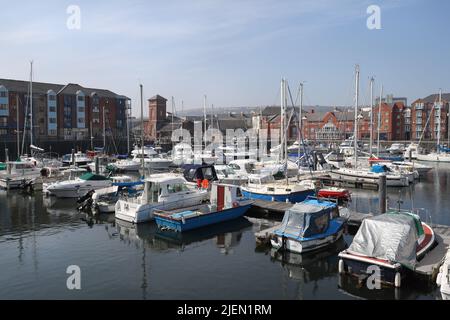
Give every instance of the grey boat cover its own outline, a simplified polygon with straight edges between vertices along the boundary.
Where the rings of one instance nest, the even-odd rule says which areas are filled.
[[[337,206],[336,204],[328,201],[320,201],[313,199],[294,204],[289,210],[285,212],[280,228],[274,232],[280,236],[285,235],[290,235],[301,238],[305,238],[325,232],[328,228],[330,221],[330,210]]]
[[[354,238],[352,243],[347,250],[349,253],[387,260],[394,263],[399,263],[410,269],[414,269],[417,262],[416,255],[416,248],[418,237],[414,219],[410,216],[401,214],[384,214],[363,220],[362,224]]]

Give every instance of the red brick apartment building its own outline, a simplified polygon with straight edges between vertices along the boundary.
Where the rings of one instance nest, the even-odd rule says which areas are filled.
[[[438,136],[439,118],[441,122],[440,130],[441,132],[441,139],[446,139],[448,135],[448,115],[449,109],[450,93],[442,94],[442,103],[439,104],[439,94],[432,94],[425,98],[414,101],[411,107],[411,140],[418,140],[422,138],[424,140],[436,140]]]
[[[91,137],[98,138],[103,137],[103,120],[104,118],[107,135],[120,136],[126,135],[126,121],[131,99],[104,89],[96,89],[83,87],[77,84],[70,83],[65,85],[48,83],[33,82],[33,120],[33,136],[42,141],[62,141],[67,140],[76,141],[87,140]],[[0,79],[0,139],[7,141],[14,141],[17,136],[17,123],[19,127],[19,131],[23,133],[25,115],[30,116],[30,104],[29,99],[30,85],[28,81],[5,79]],[[30,130],[29,121],[24,130]]]

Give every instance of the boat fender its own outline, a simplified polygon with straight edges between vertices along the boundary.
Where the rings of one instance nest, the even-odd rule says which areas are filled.
[[[232,204],[233,208],[239,207],[239,203],[236,201],[235,200]]]
[[[344,274],[345,272],[345,267],[343,259],[340,259],[339,261],[338,268],[339,274]]]
[[[401,284],[401,274],[398,272],[396,272],[394,280],[394,284],[396,288],[400,288]]]

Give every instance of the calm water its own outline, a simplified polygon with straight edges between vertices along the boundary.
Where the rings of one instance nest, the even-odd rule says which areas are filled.
[[[337,253],[351,242],[352,236],[346,235],[344,240],[328,250],[302,256],[292,254],[282,257],[273,255],[269,247],[256,248],[254,232],[265,226],[264,221],[254,212],[250,218],[244,218],[221,225],[178,237],[159,232],[153,223],[135,226],[114,219],[114,215],[104,216],[95,221],[75,210],[75,201],[44,198],[41,194],[26,196],[19,193],[0,191],[0,299],[222,299],[355,299],[359,298],[380,299],[438,299],[439,294],[435,287],[420,281],[410,281],[400,290],[389,289],[371,290],[359,287],[353,278],[337,276]],[[422,180],[409,188],[388,190],[391,206],[397,206],[400,198],[404,208],[427,208],[432,222],[450,225],[450,165],[439,165]],[[377,192],[354,190],[351,206],[361,212],[376,212],[378,207]],[[66,286],[66,268],[70,265],[78,265],[81,269],[81,290],[68,290]]]

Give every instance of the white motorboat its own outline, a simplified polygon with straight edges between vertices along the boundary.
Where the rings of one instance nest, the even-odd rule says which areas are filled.
[[[95,190],[91,197],[92,203],[90,204],[91,210],[98,210],[99,213],[111,213],[115,211],[115,203],[119,200],[121,192],[125,192],[132,193],[137,192],[142,189],[143,181],[133,181],[133,178],[129,176],[115,176],[111,178],[112,180],[112,186],[100,189]]]
[[[219,182],[228,184],[237,185],[241,185],[247,183],[248,179],[248,175],[236,173],[233,168],[227,165],[216,165],[214,166],[216,173],[217,177],[219,180]]]
[[[91,173],[86,173],[77,178],[56,182],[51,184],[46,187],[46,192],[57,197],[62,198],[77,198],[84,195],[89,191],[107,187],[112,185],[112,181],[104,176]]]
[[[403,158],[405,159],[414,160],[412,159],[417,159],[418,149],[418,144],[414,143],[410,143],[406,148],[403,154]]]
[[[386,149],[388,152],[394,155],[399,155],[404,154],[405,150],[406,150],[404,145],[400,143],[394,143],[387,149]]]
[[[146,178],[143,193],[135,197],[131,196],[118,200],[115,207],[115,214],[116,218],[130,222],[139,223],[149,221],[153,219],[153,212],[155,209],[162,210],[170,210],[199,205],[210,198],[208,190],[194,187],[189,187],[186,180],[182,176],[174,174],[154,174]]]
[[[75,164],[77,166],[84,166],[91,162],[93,160],[86,155],[86,154],[79,151],[78,152],[74,154],[74,159],[72,158],[72,154],[67,154],[63,156],[62,161],[63,165],[67,166]]]
[[[440,268],[439,271],[436,281],[437,284],[440,288],[441,295],[443,300],[450,300],[450,249],[449,247],[443,263]]]
[[[30,162],[14,161],[10,161],[6,163],[6,170],[0,171],[0,188],[9,189],[19,188],[23,183],[28,183],[35,180],[41,176],[41,170],[34,165],[34,164]]]
[[[164,155],[157,152],[154,148],[148,147],[144,147],[144,150],[137,148],[132,151],[133,161],[136,163],[141,163],[142,156],[144,159],[144,167],[148,169],[168,169],[171,164],[172,164],[172,160],[168,158],[164,157]]]

